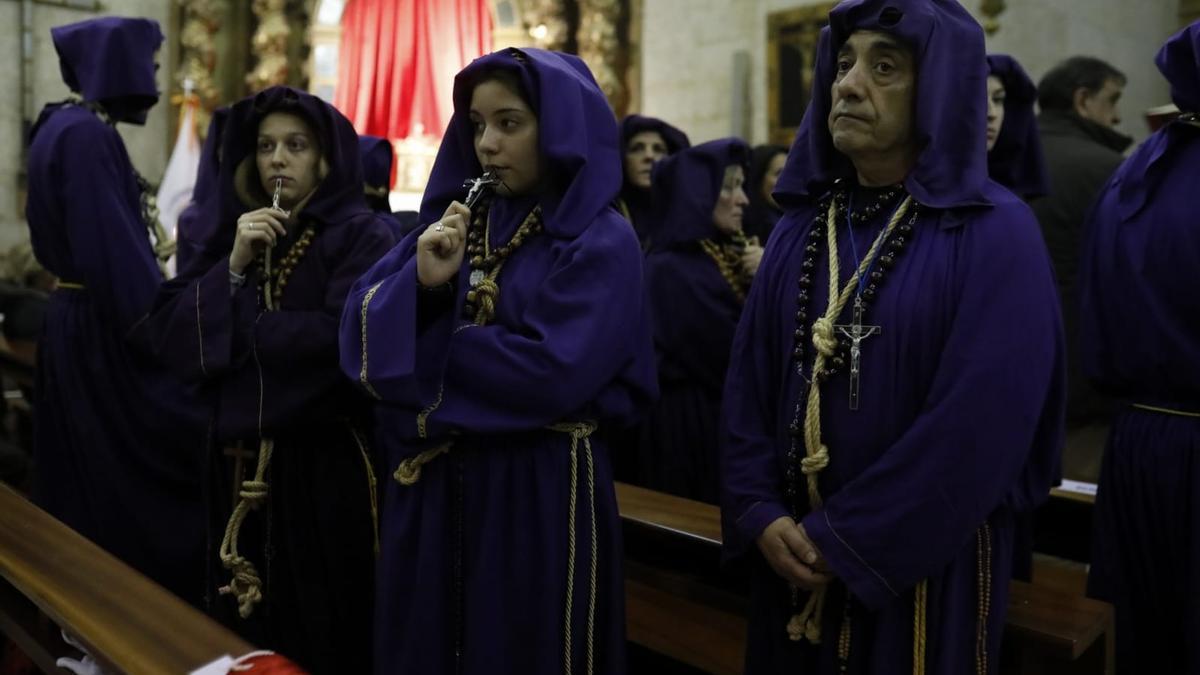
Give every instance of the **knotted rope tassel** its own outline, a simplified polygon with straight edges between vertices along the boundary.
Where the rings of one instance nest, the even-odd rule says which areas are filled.
[[[818,475],[830,462],[829,448],[822,442],[820,410],[821,406],[820,387],[826,362],[835,354],[838,344],[834,327],[845,306],[855,292],[861,277],[866,273],[879,250],[912,205],[912,197],[906,197],[876,240],[844,288],[839,288],[840,275],[837,236],[837,202],[831,200],[827,215],[826,229],[829,267],[828,303],[825,313],[813,325],[812,343],[816,349],[809,388],[803,429],[806,455],[801,461],[801,471],[805,475],[810,507],[814,510],[821,506]],[[820,587],[811,592],[805,605],[799,613],[792,616],[787,627],[789,638],[794,641],[805,639],[814,644],[819,644],[821,639],[821,621],[825,597],[825,587]]]
[[[249,618],[255,605],[262,600],[262,581],[254,565],[238,552],[238,539],[241,527],[248,512],[264,503],[269,494],[269,487],[265,480],[265,474],[270,461],[274,445],[272,440],[264,438],[261,442],[256,471],[253,480],[243,481],[239,494],[240,499],[228,522],[220,548],[219,554],[222,565],[234,574],[229,584],[220,588],[219,593],[223,595],[232,594],[237,598],[239,615],[243,618]]]

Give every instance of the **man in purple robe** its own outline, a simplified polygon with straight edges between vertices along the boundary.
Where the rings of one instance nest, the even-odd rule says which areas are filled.
[[[755,270],[744,266],[746,239],[742,231],[742,213],[748,202],[743,186],[750,150],[744,142],[733,138],[713,141],[678,152],[655,165],[653,180],[663,209],[655,218],[662,226],[645,260],[646,287],[653,327],[661,397],[642,424],[639,435],[637,483],[645,487],[708,503],[718,503],[717,450],[720,403],[733,335]]]
[[[1087,373],[1101,390],[1126,403],[1114,419],[1105,453],[1097,496],[1089,595],[1112,602],[1116,611],[1116,673],[1200,673],[1200,509],[1196,496],[1200,486],[1200,296],[1196,291],[1195,273],[1200,264],[1200,238],[1193,201],[1200,184],[1200,22],[1195,22],[1165,42],[1155,62],[1170,84],[1172,99],[1183,114],[1153,135],[1119,168],[1102,192],[1088,220],[1081,266],[1081,358]]]
[[[155,21],[106,17],[54,28],[51,33],[72,98],[45,107],[31,132],[27,217],[34,251],[40,263],[61,280],[50,300],[39,345],[35,405],[33,496],[44,509],[184,599],[198,603],[202,594],[202,559],[200,473],[203,425],[200,410],[183,385],[167,377],[124,340],[128,331],[148,312],[163,277],[151,236],[156,216],[144,184],[134,168],[115,125],[120,122],[142,124],[157,98],[155,54],[163,38]]]
[[[746,673],[938,673],[995,672],[1006,603],[1013,515],[1046,499],[1062,440],[1063,350],[1057,300],[1046,249],[1027,205],[988,178],[985,148],[985,63],[982,30],[961,6],[950,0],[849,0],[833,8],[818,47],[812,100],[774,195],[785,210],[755,279],[735,338],[724,399],[722,472],[725,554],[749,559],[751,598]]]
[[[354,285],[341,326],[341,368],[374,396],[387,465],[377,598],[376,673],[546,674],[623,673],[625,665],[621,536],[607,447],[592,431],[607,424],[632,422],[656,394],[653,354],[641,283],[641,251],[633,231],[612,206],[622,180],[616,122],[588,67],[575,56],[533,49],[509,49],[478,58],[455,78],[453,117],[443,140],[423,201],[420,226]],[[485,172],[499,182],[490,196],[474,190],[463,204],[464,182]]]
[[[199,205],[208,237],[197,256],[163,289],[150,316],[139,326],[139,338],[149,341],[160,358],[182,376],[200,383],[212,404],[207,473],[209,611],[256,645],[279,651],[314,673],[362,673],[370,670],[373,573],[377,543],[375,476],[367,402],[337,368],[338,323],[350,285],[394,244],[391,227],[365,206],[357,136],[347,118],[316,97],[287,87],[273,87],[231,106],[220,142],[220,164],[212,202]]]

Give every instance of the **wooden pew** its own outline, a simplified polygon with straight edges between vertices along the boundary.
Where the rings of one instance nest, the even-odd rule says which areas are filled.
[[[746,635],[744,588],[734,576],[717,570],[721,540],[719,510],[712,506],[620,483],[616,484],[619,508],[626,532],[626,591],[628,640],[705,672],[733,675],[740,672]],[[1026,675],[1112,672],[1113,615],[1110,605],[1077,595],[1021,582],[1012,582],[1005,636],[1005,660],[1010,672]]]
[[[226,654],[237,656],[253,651],[252,646],[44,512],[7,486],[0,485],[0,576],[8,583],[0,585],[0,628],[46,672],[57,672],[52,659],[65,653],[62,643],[57,640],[57,628],[39,620],[39,612],[80,641],[101,666],[113,672],[134,675],[168,673],[183,675]]]

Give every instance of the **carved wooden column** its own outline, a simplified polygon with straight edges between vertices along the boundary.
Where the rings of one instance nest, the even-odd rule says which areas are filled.
[[[622,15],[623,3],[619,0],[579,0],[580,23],[577,35],[578,51],[591,70],[613,109],[618,112],[624,112],[627,100],[626,89],[622,75],[625,66],[624,51],[620,48],[619,25]]]
[[[198,132],[202,135],[206,132],[211,109],[217,102],[219,95],[214,79],[217,56],[215,36],[221,23],[220,19],[222,6],[218,0],[178,0],[182,11],[180,37],[181,55],[179,67],[175,75],[175,83],[181,87],[186,80],[191,80],[194,94],[199,98],[200,104],[196,117]]]
[[[253,0],[252,10],[257,22],[257,28],[251,40],[251,50],[257,60],[256,65],[246,77],[246,82],[251,92],[256,92],[271,86],[287,84],[288,78],[288,42],[291,31],[288,21],[286,11],[287,0]]]

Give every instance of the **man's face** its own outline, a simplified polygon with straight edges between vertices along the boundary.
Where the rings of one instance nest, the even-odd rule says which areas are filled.
[[[1109,78],[1098,91],[1090,91],[1085,88],[1079,88],[1075,93],[1074,99],[1076,112],[1079,116],[1105,126],[1116,127],[1120,122],[1120,117],[1118,109],[1118,103],[1123,91],[1124,84],[1117,79]]]
[[[835,78],[831,89],[832,103],[828,124],[835,148],[851,158],[908,154],[914,144],[914,105],[916,74],[912,51],[887,33],[871,31],[859,31],[852,34],[839,51]]]

